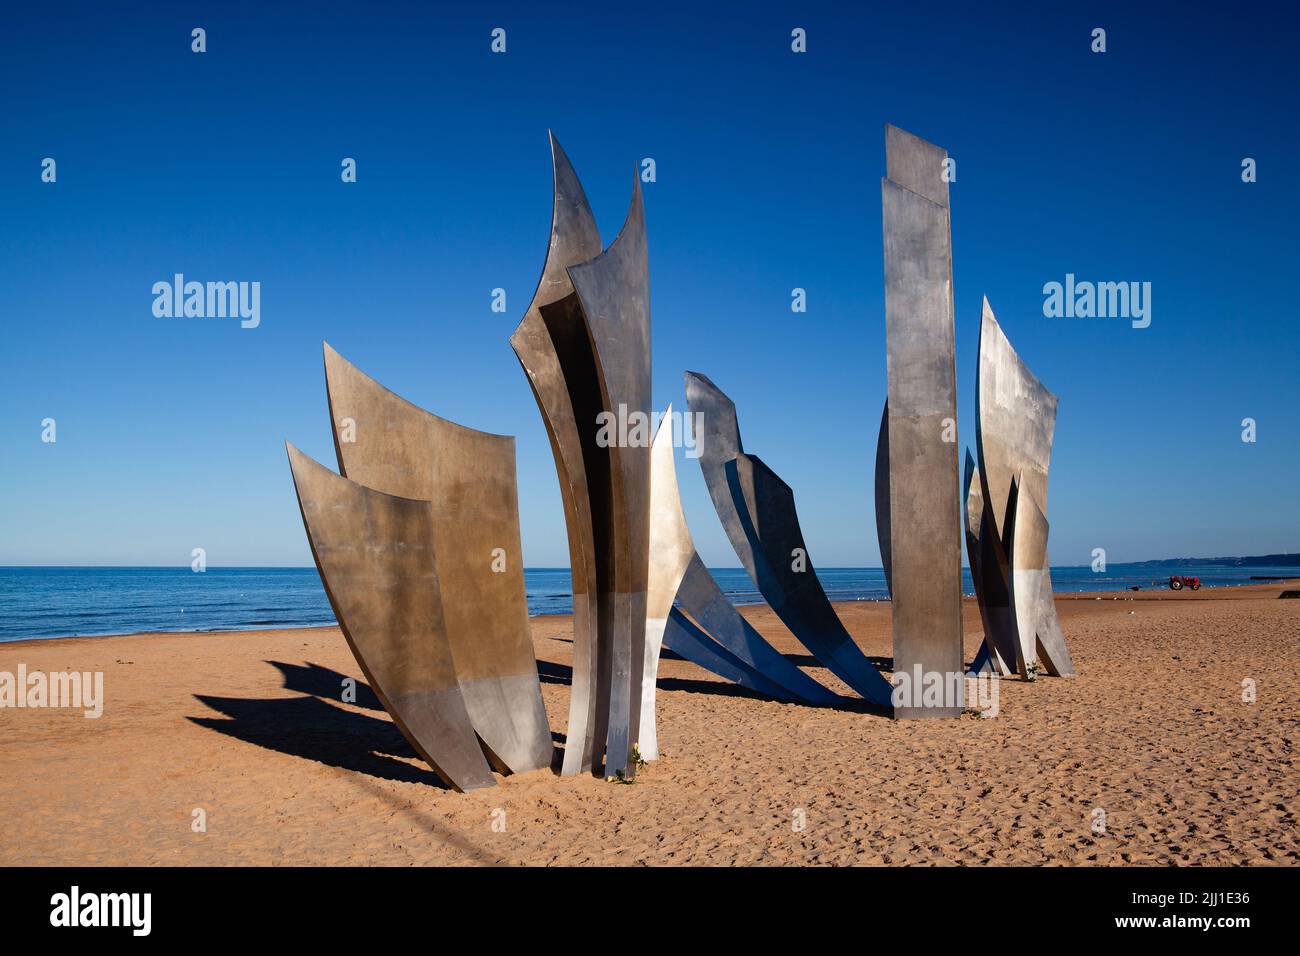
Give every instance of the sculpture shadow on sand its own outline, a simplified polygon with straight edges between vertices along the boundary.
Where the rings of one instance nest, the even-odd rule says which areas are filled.
[[[266,699],[222,697],[198,694],[195,699],[222,716],[218,717],[187,717],[192,723],[267,749],[349,771],[398,782],[426,784],[449,790],[449,786],[435,772],[413,761],[421,759],[392,721],[375,717],[311,696]]]

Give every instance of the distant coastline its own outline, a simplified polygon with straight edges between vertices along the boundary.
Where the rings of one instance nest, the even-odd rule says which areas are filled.
[[[1127,563],[1128,567],[1156,567],[1187,568],[1224,566],[1241,567],[1300,567],[1300,552],[1255,556],[1206,558],[1169,558]]]

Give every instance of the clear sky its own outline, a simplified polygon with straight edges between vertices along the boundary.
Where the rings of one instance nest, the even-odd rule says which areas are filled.
[[[884,174],[883,125],[891,121],[947,148],[958,163],[952,200],[960,447],[974,446],[973,393],[981,295],[987,295],[1015,347],[1060,400],[1048,511],[1054,564],[1086,564],[1099,546],[1115,561],[1300,550],[1300,398],[1298,346],[1295,5],[1253,4],[1204,15],[1193,5],[915,4],[849,11],[846,4],[644,4],[620,13],[598,5],[323,4],[31,4],[5,12],[0,61],[0,564],[189,564],[191,548],[205,547],[211,566],[311,564],[282,443],[287,438],[333,467],[320,341],[413,402],[471,427],[517,435],[526,563],[567,565],[562,509],[545,430],[507,340],[532,295],[545,253],[552,192],[546,130],[552,127],[577,167],[607,243],[621,226],[637,161],[654,157],[658,181],[646,184],[656,403],[684,405],[683,369],[702,370],[737,401],[745,444],[793,486],[814,563],[877,565],[871,468],[886,385],[879,177]],[[243,330],[235,319],[155,318],[151,286],[179,272],[191,279],[261,282],[261,326]],[[1065,278],[1152,283],[1152,322],[1043,316],[1043,284]],[[736,566],[695,462],[679,459],[680,484],[695,541],[707,564]],[[790,312],[792,287],[807,289],[807,313]],[[191,28],[207,29],[207,53],[191,53]],[[358,182],[340,182],[342,158],[357,159]],[[490,52],[492,28],[506,29],[507,53]],[[1093,27],[1106,28],[1107,53],[1091,53]],[[1258,182],[1242,183],[1242,158],[1257,160]],[[807,53],[791,52],[793,28],[807,29]],[[507,290],[506,313],[490,311],[493,288]],[[57,182],[41,182],[43,158],[57,160]],[[41,442],[43,418],[57,420],[57,442]],[[1256,419],[1257,442],[1241,441],[1244,417]]]

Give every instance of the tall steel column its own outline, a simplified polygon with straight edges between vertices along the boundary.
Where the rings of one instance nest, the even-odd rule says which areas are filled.
[[[886,128],[887,176],[882,183],[888,385],[887,452],[889,475],[890,580],[892,592],[895,683],[902,674],[914,690],[911,706],[895,707],[896,717],[959,716],[963,700],[946,701],[944,706],[922,706],[916,675],[963,689],[964,683],[951,677],[963,671],[961,612],[961,511],[958,476],[952,270],[948,186],[944,176],[947,151],[892,126]]]

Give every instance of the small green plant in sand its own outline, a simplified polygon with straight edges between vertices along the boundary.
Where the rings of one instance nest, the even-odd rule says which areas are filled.
[[[647,767],[647,762],[640,753],[638,744],[633,744],[629,757],[629,761],[638,773]],[[627,785],[632,785],[636,782],[634,777],[628,777],[623,769],[616,771],[612,777],[607,777],[607,781]]]
[[[1041,670],[1041,664],[1037,661],[1035,661],[1026,667],[1026,679],[1029,681],[1035,681],[1040,676]]]

